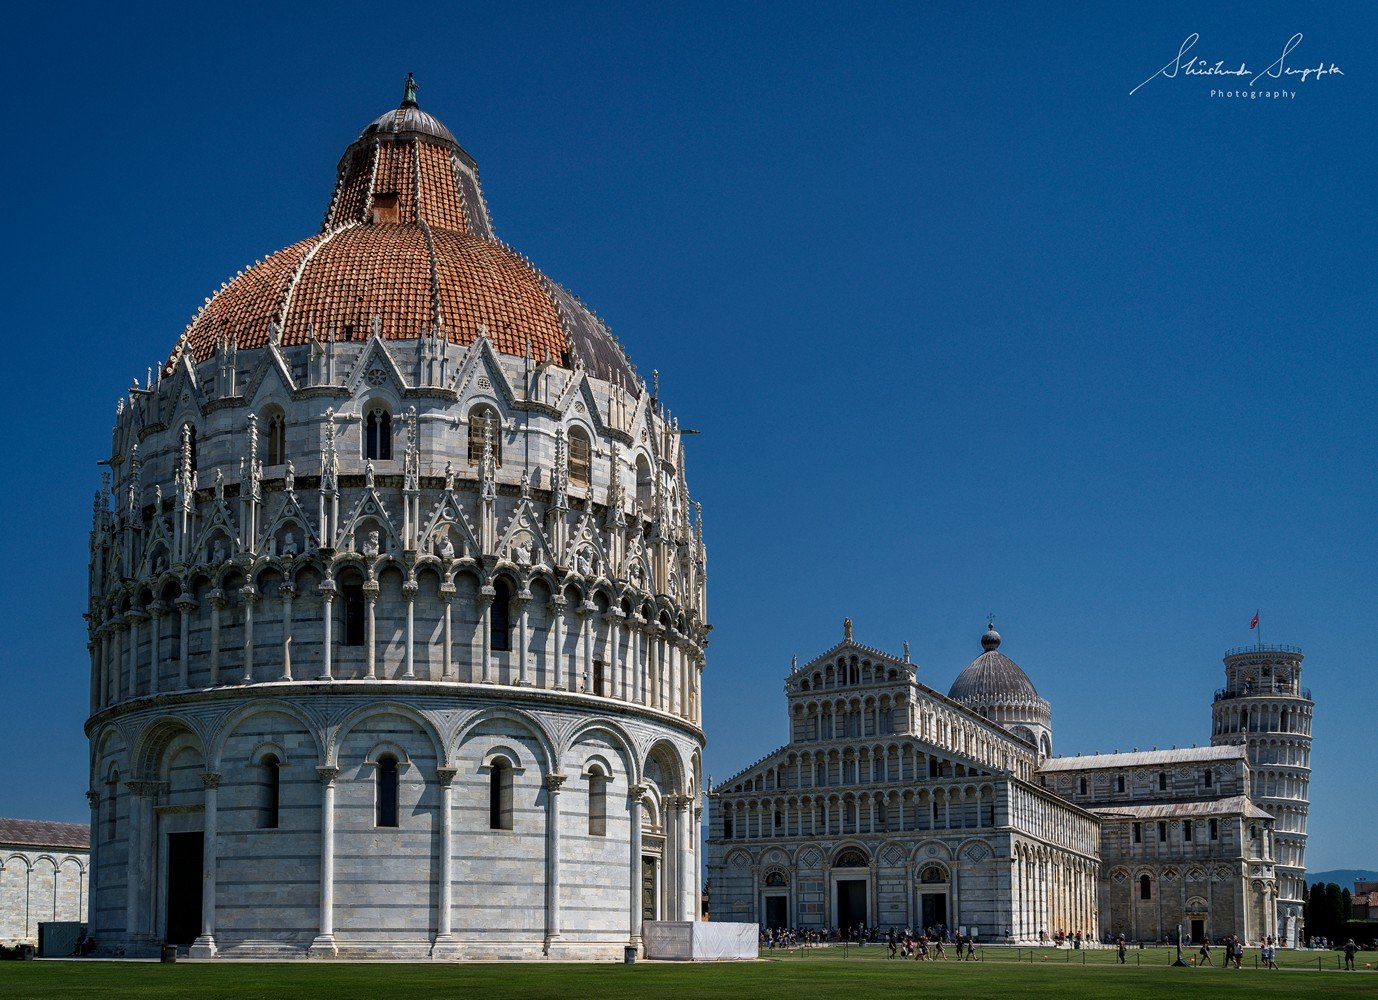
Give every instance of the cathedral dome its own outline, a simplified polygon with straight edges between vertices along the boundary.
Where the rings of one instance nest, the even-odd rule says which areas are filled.
[[[365,341],[376,332],[385,341],[437,336],[465,346],[484,334],[500,353],[570,366],[581,364],[595,376],[636,391],[641,383],[622,349],[605,326],[578,299],[494,236],[476,165],[443,123],[416,106],[414,82],[409,77],[403,103],[370,123],[343,155],[321,232],[277,252],[237,274],[206,300],[179,340],[165,369],[169,372],[184,354],[196,365],[213,356],[221,344],[250,349],[272,343],[287,346],[326,341]]]
[[[981,640],[984,652],[964,668],[955,680],[948,693],[948,697],[973,707],[1024,701],[1041,701],[1032,682],[1021,668],[1007,656],[999,652],[1001,637],[991,624]]]

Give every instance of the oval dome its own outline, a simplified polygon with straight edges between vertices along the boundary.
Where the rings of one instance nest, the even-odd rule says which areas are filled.
[[[954,681],[947,696],[970,707],[1041,701],[1036,689],[1024,671],[1011,659],[999,651],[1000,637],[992,625],[982,637],[983,653],[965,667]]]
[[[499,352],[568,366],[583,365],[595,376],[637,392],[641,383],[624,352],[603,323],[576,298],[495,237],[473,159],[459,147],[449,129],[416,105],[414,83],[409,79],[404,103],[369,124],[342,157],[322,232],[268,256],[224,283],[191,320],[168,361],[167,371],[184,355],[197,364],[213,356],[222,343],[250,349],[272,342],[287,346],[325,340],[366,340],[375,333],[386,341],[438,336],[465,346],[485,335]]]

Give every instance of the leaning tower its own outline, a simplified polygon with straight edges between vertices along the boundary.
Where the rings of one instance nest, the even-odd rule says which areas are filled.
[[[1300,686],[1302,651],[1290,646],[1261,645],[1230,650],[1224,658],[1226,686],[1214,694],[1212,745],[1245,745],[1252,773],[1251,798],[1275,817],[1274,851],[1278,892],[1278,937],[1285,946],[1296,946],[1303,938],[1302,906],[1305,895],[1305,852],[1310,770],[1311,725],[1314,706],[1310,691]]]

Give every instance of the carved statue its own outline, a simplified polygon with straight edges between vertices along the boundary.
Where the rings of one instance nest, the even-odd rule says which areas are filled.
[[[520,565],[530,565],[532,559],[533,545],[530,538],[525,538],[515,545],[513,549],[514,561]]]
[[[455,551],[454,546],[447,532],[440,535],[437,548],[437,552],[441,559],[448,561],[454,559],[455,555]]]
[[[378,530],[370,530],[367,535],[363,548],[363,554],[368,557],[377,557],[380,552],[380,534]]]
[[[636,588],[641,589],[644,584],[645,575],[642,567],[639,562],[633,562],[629,570],[628,575],[631,582]]]
[[[593,574],[594,568],[591,552],[587,547],[579,550],[576,559],[577,568],[579,573],[587,576]]]
[[[287,461],[285,471],[285,489],[289,492],[293,492],[295,479],[294,467],[291,461]]]
[[[298,545],[293,532],[289,529],[285,534],[282,541],[280,554],[284,556],[294,556],[298,554]]]
[[[844,619],[844,641],[852,641],[853,637],[853,625],[852,621],[849,617]]]
[[[213,543],[211,563],[218,564],[226,561],[226,549],[223,540],[218,539]]]

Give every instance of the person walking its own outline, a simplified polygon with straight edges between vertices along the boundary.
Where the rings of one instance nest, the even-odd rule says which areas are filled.
[[[1350,937],[1344,946],[1345,968],[1348,971],[1355,971],[1355,959],[1357,951],[1357,946],[1354,940]]]
[[[1209,965],[1213,966],[1213,961],[1211,955],[1211,948],[1208,940],[1203,940],[1199,952],[1200,959],[1199,966]]]
[[[1118,950],[1117,951],[1119,964],[1127,964],[1127,948],[1125,938],[1121,933],[1117,941]]]
[[[1272,936],[1267,938],[1262,950],[1262,956],[1264,963],[1264,968],[1276,970],[1279,969],[1275,962],[1275,954],[1276,950]]]

